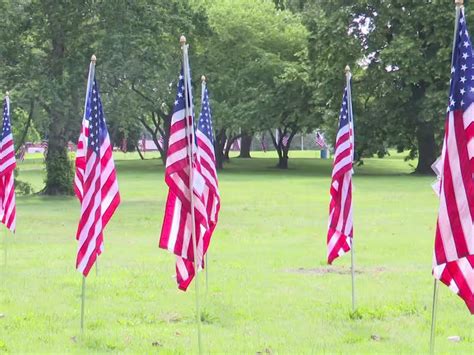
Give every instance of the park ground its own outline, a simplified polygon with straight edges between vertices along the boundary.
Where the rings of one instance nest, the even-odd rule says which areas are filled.
[[[356,168],[354,202],[357,312],[351,313],[350,254],[337,259],[333,266],[326,265],[326,239],[331,161],[318,159],[317,152],[291,152],[290,169],[286,171],[275,170],[276,158],[270,153],[255,153],[253,160],[233,159],[219,175],[222,204],[220,219],[209,251],[209,287],[206,293],[204,274],[200,276],[204,351],[214,353],[421,353],[428,353],[433,285],[431,266],[438,201],[430,185],[435,178],[411,175],[412,168],[399,154],[382,159],[366,159],[364,165]],[[105,231],[105,251],[99,259],[99,272],[92,271],[87,280],[85,330],[82,336],[80,330],[80,307],[81,275],[74,269],[76,248],[75,234],[80,210],[76,198],[56,198],[34,195],[17,197],[17,235],[7,237],[7,264],[0,267],[0,352],[76,352],[190,353],[197,350],[194,285],[185,293],[177,290],[174,278],[174,257],[157,247],[167,191],[163,179],[163,167],[159,159],[139,160],[136,155],[116,153],[116,161],[122,203]],[[474,320],[461,300],[444,286],[440,286],[435,347],[439,353],[468,353],[474,350]],[[43,186],[44,168],[41,159],[28,159],[20,164],[20,179],[31,183],[37,192]],[[459,343],[450,342],[447,338],[453,335],[462,336]]]

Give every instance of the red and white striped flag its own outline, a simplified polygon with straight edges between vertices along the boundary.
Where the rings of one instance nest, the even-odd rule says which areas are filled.
[[[185,45],[183,63],[183,68],[180,73],[176,98],[171,123],[165,175],[165,181],[169,188],[163,224],[159,243],[159,247],[167,250],[177,256],[176,268],[178,287],[182,290],[186,290],[195,275],[195,265],[200,269],[204,267],[204,255],[208,247],[213,227],[217,221],[218,208],[214,201],[214,209],[210,208],[212,195],[208,181],[212,173],[203,161],[203,168],[200,162],[203,157],[197,153],[197,146],[195,142],[192,99],[189,64],[187,54],[187,45]],[[191,212],[194,207],[194,220]],[[209,214],[209,208],[214,214]],[[191,232],[194,232],[194,240]],[[193,250],[196,249],[196,256]]]
[[[441,159],[439,165],[440,175],[439,194],[440,202],[434,249],[433,276],[444,283],[464,300],[471,313],[474,314],[474,230],[473,226],[474,214],[474,98],[474,64],[471,40],[468,33],[463,8],[461,12],[453,55],[453,66],[451,70],[451,82],[449,104],[445,126],[445,133]]]
[[[79,243],[76,264],[76,268],[86,277],[97,258],[103,250],[103,231],[120,203],[120,198],[114,162],[112,155],[112,148],[106,124],[98,85],[95,76],[95,57],[93,57],[90,67],[85,104],[85,109],[82,124],[82,130],[78,142],[76,160],[76,171],[74,183],[74,188],[81,205],[81,214],[76,237]]]
[[[10,117],[10,104],[8,95],[4,98],[3,111],[3,119],[0,143],[0,215],[2,223],[11,231],[15,233],[16,223],[16,206],[15,197],[14,174],[14,170],[16,166],[14,146]]]
[[[352,205],[352,180],[353,168],[354,146],[352,108],[350,97],[350,79],[344,92],[342,106],[339,119],[339,127],[336,139],[332,178],[330,193],[331,197],[329,211],[329,221],[327,241],[327,258],[329,265],[336,258],[344,254],[350,250],[352,246],[353,230]]]

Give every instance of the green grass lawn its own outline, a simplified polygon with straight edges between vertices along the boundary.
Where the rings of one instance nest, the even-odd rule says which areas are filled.
[[[251,160],[232,159],[220,174],[222,205],[220,220],[211,244],[209,256],[209,292],[202,291],[204,352],[259,353],[379,353],[383,352],[428,353],[433,283],[431,268],[438,201],[430,186],[434,178],[411,175],[411,169],[400,154],[386,159],[367,159],[362,167],[356,167],[354,199],[357,313],[351,314],[350,254],[339,258],[331,268],[326,265],[326,239],[331,161],[316,159],[317,152],[291,152],[290,170],[282,171],[273,168],[276,162],[273,153],[255,153]],[[190,353],[198,348],[194,321],[195,297],[193,284],[187,293],[178,291],[174,279],[174,257],[157,247],[167,189],[163,180],[163,167],[159,159],[139,161],[136,155],[116,153],[116,160],[122,203],[105,232],[105,251],[100,258],[98,277],[93,270],[87,280],[86,327],[84,335],[79,334],[81,276],[75,269],[76,240],[75,235],[80,209],[76,198],[49,198],[36,196],[17,197],[17,235],[8,238],[8,261],[6,267],[0,267],[0,352],[79,352]],[[436,347],[440,353],[474,352],[474,321],[461,299],[444,286],[440,286]],[[28,159],[20,165],[20,179],[30,182],[37,191],[41,189],[44,175],[41,159]],[[461,335],[461,343],[451,343],[446,338],[452,335]],[[199,279],[204,286],[204,274]]]

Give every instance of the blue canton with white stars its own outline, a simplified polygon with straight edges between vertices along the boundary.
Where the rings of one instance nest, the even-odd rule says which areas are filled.
[[[463,10],[461,10],[458,27],[458,33],[456,37],[455,48],[453,55],[453,65],[451,69],[451,80],[448,112],[459,109],[466,110],[474,101],[474,75],[472,46],[467,27]]]
[[[177,86],[177,95],[174,103],[174,107],[173,112],[177,112],[185,109],[185,99],[184,101],[185,93],[185,86],[184,73],[183,69],[181,69]],[[189,98],[192,89],[188,87],[188,106],[190,109],[191,105]]]
[[[101,146],[107,134],[107,130],[104,117],[101,99],[100,97],[99,88],[96,80],[94,79],[91,87],[89,92],[87,104],[86,109],[87,114],[86,117],[89,123],[88,148],[98,154],[99,154]]]
[[[213,126],[211,113],[209,101],[209,97],[207,87],[205,87],[204,92],[201,110],[198,123],[198,130],[202,132],[210,141],[213,145],[214,143]]]
[[[340,112],[339,121],[339,130],[344,127],[344,126],[349,124],[349,110],[348,103],[347,86],[344,91],[342,105]]]
[[[8,109],[7,101],[5,98],[3,106],[3,124],[1,140],[2,142],[10,133],[11,135],[11,126],[9,114]]]

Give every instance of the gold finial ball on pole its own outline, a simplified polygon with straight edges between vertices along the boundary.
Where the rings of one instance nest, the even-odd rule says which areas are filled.
[[[345,67],[345,71],[346,73],[350,73],[350,69],[349,65],[346,65]]]
[[[6,91],[5,95],[8,96],[9,96],[9,91]]]
[[[95,63],[97,59],[95,55],[93,54],[91,57],[91,62],[94,62]]]
[[[183,35],[181,35],[180,39],[180,43],[181,45],[185,45],[186,43],[186,37]]]
[[[201,81],[204,82],[206,82],[206,76],[202,75],[201,77]]]
[[[460,6],[462,6],[464,4],[464,0],[455,0],[455,5]]]

